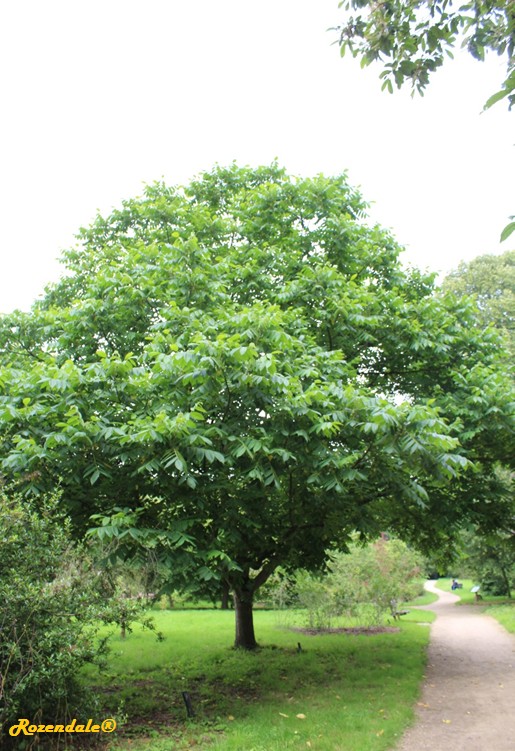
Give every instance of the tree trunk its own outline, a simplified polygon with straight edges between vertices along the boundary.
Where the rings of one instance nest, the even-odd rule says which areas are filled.
[[[248,650],[256,649],[258,645],[255,638],[253,619],[253,593],[248,591],[236,590],[233,592],[235,612],[235,648],[240,648]]]
[[[225,581],[222,582],[221,603],[221,610],[229,610],[229,599],[230,589],[229,584]]]
[[[512,600],[510,581],[506,570],[504,566],[502,564],[500,567],[502,577],[505,585],[507,597]]]

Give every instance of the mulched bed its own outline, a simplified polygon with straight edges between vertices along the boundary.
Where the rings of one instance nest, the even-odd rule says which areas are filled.
[[[299,633],[312,636],[328,634],[370,635],[386,633],[399,633],[400,629],[397,627],[389,627],[378,626],[374,627],[360,627],[338,628],[319,628],[321,629],[293,627],[289,630]]]

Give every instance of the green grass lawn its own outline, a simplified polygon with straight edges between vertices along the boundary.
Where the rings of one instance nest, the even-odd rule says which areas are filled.
[[[429,629],[416,621],[428,623],[432,614],[413,610],[400,622],[400,632],[371,635],[331,634],[312,636],[286,629],[277,611],[255,611],[256,634],[262,648],[252,653],[233,650],[234,612],[210,610],[156,611],[154,621],[166,640],[157,642],[154,634],[137,629],[123,641],[115,635],[106,673],[88,672],[87,681],[101,689],[105,716],[126,716],[126,721],[106,742],[105,751],[169,751],[196,748],[217,751],[281,751],[285,749],[312,749],[319,751],[378,751],[391,748],[411,721],[423,673]],[[182,694],[188,691],[196,716],[188,720]]]
[[[412,601],[409,605],[412,606],[416,606],[427,605],[437,601],[439,597],[433,593],[428,591],[424,591],[424,593],[420,595]]]

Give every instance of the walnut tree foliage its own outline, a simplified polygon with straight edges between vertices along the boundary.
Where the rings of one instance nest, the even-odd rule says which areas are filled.
[[[344,11],[344,22],[338,27],[340,48],[343,55],[347,49],[355,56],[360,56],[363,66],[379,60],[383,66],[383,88],[392,91],[394,82],[400,88],[405,82],[422,94],[433,72],[440,68],[456,46],[461,45],[477,60],[483,61],[488,52],[493,52],[507,60],[507,75],[500,91],[492,95],[487,103],[487,107],[504,98],[512,105],[515,99],[515,9],[512,0],[457,2],[450,0],[384,0],[375,3],[367,0],[343,0],[338,4]]]
[[[434,298],[432,278],[401,269],[398,246],[388,232],[366,223],[364,199],[348,185],[346,176],[294,179],[275,164],[261,168],[216,167],[181,189],[158,183],[79,233],[77,247],[64,254],[66,274],[29,313],[4,317],[0,330],[0,429],[2,472],[28,493],[40,493],[59,482],[67,509],[79,534],[100,518],[101,537],[120,536],[163,548],[172,563],[205,580],[221,580],[233,590],[237,616],[237,645],[255,647],[251,613],[253,595],[279,564],[288,569],[320,566],[328,548],[344,548],[354,531],[370,539],[386,528],[424,549],[446,544],[465,519],[481,520],[486,529],[505,524],[505,506],[495,484],[495,465],[513,456],[513,393],[499,366],[496,332],[474,327],[474,304],[450,297]]]
[[[382,88],[392,92],[394,83],[399,88],[405,84],[411,85],[413,92],[424,93],[432,74],[442,66],[446,59],[454,57],[452,51],[458,45],[466,48],[475,59],[483,61],[490,51],[506,60],[507,72],[500,90],[492,94],[484,105],[485,109],[505,99],[511,109],[515,101],[515,5],[513,0],[475,0],[463,3],[450,0],[341,0],[338,7],[343,8],[343,22],[335,29],[339,35],[338,41],[342,57],[348,51],[355,57],[360,57],[362,68],[378,61],[384,69],[380,75],[383,80]],[[515,232],[515,216],[511,216],[510,221],[501,232],[501,243]]]

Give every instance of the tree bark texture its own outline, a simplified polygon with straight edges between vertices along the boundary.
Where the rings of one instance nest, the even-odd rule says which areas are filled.
[[[253,619],[253,592],[234,591],[233,595],[234,599],[235,617],[235,648],[240,648],[250,650],[257,648],[257,643],[255,637]]]

